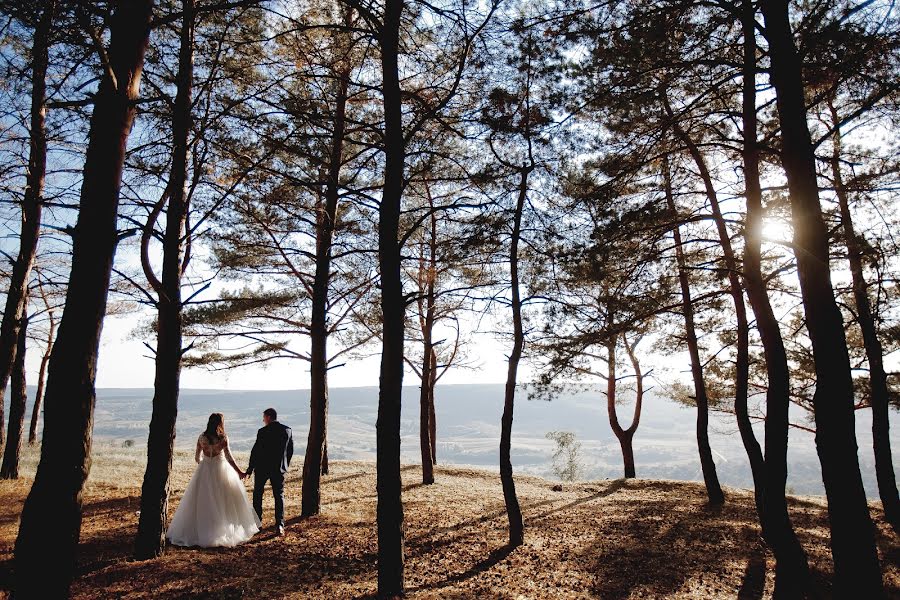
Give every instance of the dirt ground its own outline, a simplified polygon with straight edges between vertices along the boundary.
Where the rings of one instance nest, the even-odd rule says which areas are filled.
[[[526,544],[510,552],[506,548],[506,519],[498,476],[492,472],[452,467],[438,467],[434,486],[420,485],[420,469],[409,465],[403,469],[406,524],[406,585],[410,598],[508,598],[518,600],[545,598],[763,598],[772,595],[774,559],[761,542],[749,491],[727,490],[727,505],[718,511],[707,508],[702,484],[651,480],[613,480],[563,485],[561,492],[552,490],[556,483],[530,477],[517,477],[517,488],[526,523]],[[139,503],[139,478],[115,485],[100,479],[87,486],[78,578],[72,591],[75,598],[370,598],[376,590],[375,464],[337,461],[323,481],[323,511],[319,517],[299,520],[300,484],[296,470],[286,484],[287,534],[281,539],[272,532],[273,501],[268,493],[263,531],[248,543],[233,549],[169,549],[161,559],[134,562],[130,557]],[[810,559],[816,597],[830,598],[831,565],[824,500],[797,497],[790,502],[793,519]],[[9,590],[11,558],[22,503],[31,483],[29,479],[0,482],[0,590]],[[885,582],[891,596],[900,598],[900,546],[873,503]],[[190,457],[182,453],[177,457],[172,512],[191,474]]]

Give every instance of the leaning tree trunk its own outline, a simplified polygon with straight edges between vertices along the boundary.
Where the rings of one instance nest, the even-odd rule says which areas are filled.
[[[524,343],[524,333],[521,310],[520,284],[518,271],[519,263],[518,251],[521,234],[521,225],[528,188],[528,177],[532,167],[523,166],[520,171],[520,182],[516,206],[513,218],[513,226],[510,244],[509,266],[510,270],[511,308],[513,327],[513,346],[509,357],[507,379],[505,387],[504,408],[501,420],[500,463],[500,475],[509,525],[509,547],[516,547],[524,543],[524,523],[515,488],[511,458],[511,437],[518,366],[523,353]]]
[[[46,373],[53,346],[56,328],[56,321],[51,311],[48,312],[49,320],[48,334],[44,353],[41,359],[38,375],[38,381],[31,418],[28,441],[28,445],[34,445],[37,440],[37,431],[41,413],[43,402],[46,378]]]
[[[664,160],[663,171],[665,194],[669,210],[676,222],[673,228],[673,233],[680,286],[681,290],[683,315],[685,320],[685,335],[691,361],[691,370],[694,383],[697,408],[697,420],[696,433],[702,472],[710,504],[719,505],[724,503],[724,494],[718,479],[709,441],[708,428],[709,413],[708,399],[699,352],[698,342],[695,329],[693,308],[685,257],[672,187],[668,161]]]
[[[381,53],[383,89],[385,162],[382,197],[379,209],[379,261],[382,295],[381,302],[383,325],[378,414],[376,429],[377,443],[377,478],[378,586],[378,593],[382,598],[404,595],[404,525],[400,463],[400,434],[402,386],[404,366],[405,302],[401,278],[401,249],[398,239],[406,153],[402,119],[402,101],[399,74],[399,38],[404,0],[385,0],[384,18],[379,37]]]
[[[744,257],[744,277],[748,296],[763,346],[768,384],[766,394],[765,447],[763,494],[763,509],[760,517],[763,535],[775,555],[775,598],[796,598],[802,596],[807,587],[808,567],[806,554],[797,537],[789,515],[785,492],[787,469],[790,393],[788,362],[778,320],[771,306],[761,267],[761,248],[763,212],[757,137],[755,12],[752,0],[743,0],[742,24],[744,34],[743,111],[743,155],[746,202]]]
[[[35,30],[32,47],[32,86],[30,112],[30,144],[28,170],[22,208],[19,252],[14,262],[2,320],[0,324],[0,447],[4,442],[3,418],[5,389],[15,360],[15,353],[18,346],[19,329],[27,309],[27,289],[38,246],[47,158],[46,106],[46,81],[49,58],[50,37],[56,6],[56,0],[48,0],[45,5]]]
[[[186,187],[189,135],[191,127],[194,29],[194,0],[183,0],[177,90],[172,116],[173,160],[168,189],[168,205],[163,243],[162,282],[157,280],[148,261],[144,260],[144,270],[158,296],[157,307],[157,341],[154,392],[148,438],[147,463],[142,486],[140,513],[134,553],[136,559],[141,560],[157,557],[164,552],[168,508],[169,484],[173,458],[183,350],[181,280],[185,266],[182,256],[184,236],[189,203]],[[142,242],[145,257],[158,210],[147,221]]]
[[[339,77],[335,109],[334,126],[329,162],[324,207],[320,204],[316,220],[316,268],[312,291],[310,341],[311,345],[310,356],[310,426],[304,460],[301,508],[301,515],[305,517],[319,513],[321,500],[321,477],[328,469],[326,446],[328,395],[327,373],[328,369],[328,302],[332,260],[332,250],[339,198],[339,188],[345,131],[347,95],[351,68],[348,64],[343,67]],[[348,8],[345,14],[345,25],[351,25],[351,12]]]
[[[127,138],[133,124],[145,51],[148,43],[153,0],[134,0],[116,5],[111,21],[107,64],[94,99],[78,217],[73,233],[72,265],[59,332],[50,361],[45,408],[45,422],[41,458],[32,488],[25,502],[15,548],[15,594],[20,597],[66,597],[73,578],[78,541],[80,534],[83,485],[90,471],[97,357],[114,255],[118,239],[117,218],[120,185]],[[53,577],[47,577],[47,565],[53,565]]]
[[[754,485],[755,502],[758,514],[762,515],[764,484],[764,461],[761,449],[753,431],[748,409],[749,367],[749,327],[743,293],[738,274],[739,269],[725,220],[721,211],[716,190],[704,157],[690,136],[677,122],[673,122],[674,130],[687,148],[700,174],[720,241],[736,318],[735,394],[734,405],[739,432],[748,458]],[[666,107],[671,117],[672,113],[666,100]]]
[[[830,160],[833,179],[841,216],[842,227],[848,254],[857,319],[862,333],[869,369],[870,391],[870,401],[873,416],[872,427],[876,477],[885,517],[896,533],[900,534],[900,502],[892,458],[889,416],[889,393],[883,359],[883,349],[878,334],[868,293],[868,286],[864,276],[863,255],[860,239],[855,231],[849,206],[849,200],[840,165],[841,145],[842,141],[839,126],[840,120],[830,98],[828,104],[835,128],[833,142],[833,152]]]
[[[26,357],[26,335],[28,320],[27,316],[23,318],[17,343],[16,357],[11,375],[11,393],[9,417],[9,429],[3,455],[2,467],[0,465],[0,479],[17,479],[19,475],[19,465],[24,429],[27,398],[25,355]]]
[[[816,427],[816,441],[828,503],[831,532],[831,545],[835,571],[835,591],[838,596],[875,598],[883,595],[882,577],[874,539],[874,529],[870,516],[859,467],[855,429],[853,381],[842,316],[836,302],[830,274],[828,233],[819,200],[814,150],[807,123],[801,59],[794,44],[789,18],[787,0],[761,0],[771,63],[771,80],[775,89],[781,132],[781,158],[789,188],[794,236],[793,243],[808,332],[812,345],[816,376],[816,388],[813,398]]]

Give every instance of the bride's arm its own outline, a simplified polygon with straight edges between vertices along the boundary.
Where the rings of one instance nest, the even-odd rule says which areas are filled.
[[[195,454],[195,462],[199,464],[202,449],[201,446],[201,441],[199,437],[198,437]]]
[[[225,457],[227,461],[235,470],[240,477],[243,477],[244,475],[243,471],[238,467],[231,453],[227,437],[226,437],[224,441],[224,449]]]

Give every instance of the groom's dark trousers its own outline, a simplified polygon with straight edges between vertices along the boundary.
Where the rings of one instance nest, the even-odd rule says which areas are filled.
[[[273,474],[263,473],[257,471],[255,474],[253,494],[253,506],[260,519],[262,519],[262,509],[263,495],[267,479],[271,484],[275,507],[275,515],[276,525],[284,526],[284,504],[283,500],[284,478],[284,474],[277,472]]]
[[[285,474],[288,469],[293,452],[292,430],[277,421],[273,421],[259,430],[256,441],[252,449],[247,474],[254,474],[253,506],[258,516],[262,520],[262,498],[266,482],[270,482],[274,496],[276,525],[284,526],[284,510],[283,495]]]

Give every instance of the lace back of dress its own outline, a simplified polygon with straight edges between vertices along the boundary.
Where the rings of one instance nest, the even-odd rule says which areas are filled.
[[[205,434],[201,434],[199,440],[202,451],[205,457],[209,458],[213,458],[221,454],[227,442],[226,438],[222,438],[215,443],[210,443],[210,442]]]

